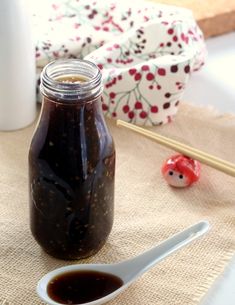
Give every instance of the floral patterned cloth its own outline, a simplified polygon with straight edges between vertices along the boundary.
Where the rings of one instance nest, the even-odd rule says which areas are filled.
[[[156,125],[169,122],[176,113],[183,92],[191,72],[197,70],[204,64],[205,54],[205,46],[202,34],[196,23],[190,11],[185,9],[142,1],[131,3],[122,0],[116,1],[104,0],[91,1],[81,0],[44,0],[32,7],[33,25],[36,48],[36,56],[39,85],[39,75],[42,69],[49,61],[60,58],[84,58],[96,62],[103,73],[104,85],[103,103],[102,107],[105,115],[114,118],[118,118],[141,125]]]

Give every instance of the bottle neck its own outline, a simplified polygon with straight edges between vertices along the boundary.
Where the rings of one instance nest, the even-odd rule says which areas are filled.
[[[64,104],[85,103],[95,101],[101,94],[103,89],[102,84],[102,77],[100,71],[97,66],[93,63],[85,60],[73,59],[67,59],[65,60],[60,60],[49,63],[43,70],[41,76],[41,92],[48,100]]]
[[[85,130],[88,135],[93,130],[94,133],[96,129],[106,129],[106,125],[101,107],[101,97],[98,97],[89,102],[81,103],[67,103],[55,101],[48,98],[44,96],[43,101],[38,128],[38,129],[42,130],[48,130],[43,132],[63,134],[61,133],[67,133],[71,134],[71,131],[75,135],[81,131],[77,130]],[[89,124],[90,127],[86,129]]]

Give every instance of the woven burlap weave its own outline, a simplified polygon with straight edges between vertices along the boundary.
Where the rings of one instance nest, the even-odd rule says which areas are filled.
[[[110,263],[130,258],[153,246],[173,234],[205,218],[211,223],[211,230],[206,236],[168,258],[148,272],[119,297],[109,304],[128,305],[196,305],[216,278],[222,271],[235,250],[235,179],[213,169],[203,166],[200,181],[192,187],[181,189],[174,189],[168,186],[161,176],[160,170],[163,160],[173,153],[173,152],[127,130],[119,129],[109,122],[116,143],[117,157],[115,215],[115,223],[109,239],[104,248],[95,256],[82,262]],[[53,259],[43,252],[31,236],[29,228],[28,198],[27,153],[34,125],[23,130],[9,133],[0,133],[0,304],[9,305],[42,305],[35,292],[37,282],[46,272],[70,262]],[[235,118],[231,116],[220,116],[207,109],[202,109],[183,103],[175,120],[170,124],[154,128],[158,132],[228,160],[235,162]]]

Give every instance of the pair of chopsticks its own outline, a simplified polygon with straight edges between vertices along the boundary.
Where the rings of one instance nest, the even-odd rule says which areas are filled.
[[[143,136],[152,140],[168,148],[172,149],[189,157],[197,160],[204,164],[223,172],[231,176],[235,177],[235,164],[221,159],[192,147],[174,140],[145,129],[121,120],[117,120],[117,125],[122,126],[139,134],[143,135]]]

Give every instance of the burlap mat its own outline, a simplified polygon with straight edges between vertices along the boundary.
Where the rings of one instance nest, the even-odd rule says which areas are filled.
[[[200,220],[208,219],[212,226],[211,231],[203,238],[170,257],[146,274],[119,297],[109,304],[172,305],[170,304],[189,305],[197,304],[215,279],[222,271],[235,250],[235,179],[203,165],[200,182],[187,189],[172,189],[165,183],[160,173],[161,164],[172,152],[140,136],[123,129],[118,129],[111,123],[111,130],[115,138],[117,153],[116,197],[115,224],[106,246],[95,256],[85,262],[116,262],[136,255],[175,233]],[[28,147],[33,130],[32,126],[24,130],[8,133],[0,133],[0,304],[9,305],[27,305],[42,304],[36,295],[35,290],[37,282],[43,274],[55,268],[69,263],[53,259],[44,253],[32,238],[29,229],[27,174],[27,155]],[[185,104],[180,107],[179,113],[173,123],[155,128],[159,132],[231,161],[235,162],[235,118],[231,116],[219,116],[212,112]]]

